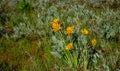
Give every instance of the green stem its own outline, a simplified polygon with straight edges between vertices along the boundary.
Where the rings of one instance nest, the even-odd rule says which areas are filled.
[[[62,32],[60,31],[59,31],[61,39],[63,40],[64,46],[66,44],[64,39],[63,36]]]
[[[87,57],[88,53],[87,52],[87,48],[88,47],[84,46],[84,71],[87,71],[87,66],[88,62]]]

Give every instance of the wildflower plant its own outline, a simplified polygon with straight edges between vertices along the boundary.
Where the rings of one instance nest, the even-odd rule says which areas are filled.
[[[97,40],[95,39],[93,39],[90,41],[91,38],[89,38],[90,34],[89,36],[89,30],[84,27],[84,25],[78,25],[77,23],[75,24],[70,24],[73,26],[69,26],[65,24],[63,25],[67,27],[66,28],[62,27],[60,27],[60,28],[56,26],[54,27],[52,26],[55,24],[61,25],[60,24],[60,23],[59,19],[54,19],[51,23],[53,30],[55,33],[52,38],[54,45],[53,44],[54,51],[52,52],[51,53],[56,57],[60,58],[60,61],[62,58],[62,61],[66,63],[67,66],[73,68],[77,69],[79,67],[83,67],[84,69],[84,71],[88,70],[87,69],[88,64],[89,60],[89,50],[88,50],[91,46],[91,50],[93,45],[94,47],[97,43]],[[54,31],[54,28],[57,29],[62,29],[58,31]],[[65,34],[64,32],[65,30]]]

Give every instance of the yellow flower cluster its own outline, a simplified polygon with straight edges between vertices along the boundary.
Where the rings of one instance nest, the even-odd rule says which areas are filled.
[[[73,47],[73,43],[72,42],[68,44],[67,43],[66,50],[70,51],[68,50],[71,50]]]
[[[60,30],[61,29],[61,25],[58,23],[60,22],[59,18],[57,18],[53,20],[52,21],[51,23],[53,31],[56,32]],[[73,34],[75,26],[68,26],[65,31],[65,35],[66,34],[70,36]],[[65,48],[65,49],[69,51],[70,50],[73,48],[73,43],[72,42],[68,44],[67,44]],[[84,28],[83,30],[82,28],[80,32],[84,35],[88,35],[89,33],[88,29]],[[91,42],[92,45],[95,46],[97,42],[96,39],[92,39]],[[77,22],[77,25],[81,25],[81,22]]]
[[[96,39],[93,39],[92,38],[91,43],[93,46],[96,45],[97,42]]]
[[[59,23],[60,20],[58,19],[59,18],[55,19],[51,22],[54,33],[55,32],[59,31],[61,28],[60,24]]]
[[[86,35],[90,32],[86,29],[82,29],[81,32],[83,35]]]
[[[74,27],[75,26],[70,26],[66,28],[65,34],[70,35],[72,35]]]

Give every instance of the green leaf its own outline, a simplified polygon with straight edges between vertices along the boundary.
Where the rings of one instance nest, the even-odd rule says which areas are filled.
[[[84,45],[88,44],[87,43],[87,41],[86,36],[82,35],[84,36],[81,36],[83,46]]]
[[[115,35],[115,30],[113,29],[111,29],[110,34],[110,36],[114,37]]]
[[[59,40],[58,44],[59,48],[60,46],[62,50],[64,46],[63,44],[63,41]]]
[[[57,36],[52,36],[52,40],[53,42],[57,42],[58,41],[56,37]]]
[[[58,58],[61,58],[61,55],[57,52],[51,52],[52,55]]]

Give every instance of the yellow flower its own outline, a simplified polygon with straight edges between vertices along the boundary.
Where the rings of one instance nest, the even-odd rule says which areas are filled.
[[[91,43],[93,46],[96,45],[97,42],[96,39],[93,39],[92,38]]]
[[[70,43],[66,46],[66,50],[71,50],[73,46],[73,43],[72,42]]]
[[[59,21],[59,18],[54,19],[52,22],[49,23],[53,26],[52,27],[54,32],[56,32],[60,30],[61,28],[60,24],[59,23],[60,19]]]
[[[75,26],[70,26],[66,28],[65,34],[70,35],[72,35],[74,27]]]
[[[82,29],[81,32],[83,35],[86,35],[90,32],[86,29]]]
[[[61,28],[60,24],[52,24],[53,31],[56,32],[60,30]]]
[[[58,18],[54,19],[51,23],[52,24],[58,24],[60,20],[58,19],[60,18]]]

